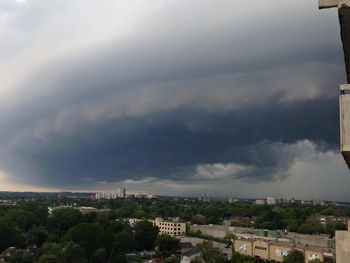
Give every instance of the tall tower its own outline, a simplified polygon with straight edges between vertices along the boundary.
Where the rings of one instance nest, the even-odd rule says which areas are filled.
[[[349,168],[350,168],[350,0],[319,0],[319,9],[330,8],[338,8],[339,21],[341,30],[341,37],[343,45],[345,65],[346,67],[347,83],[340,86],[340,94],[339,98],[340,106],[340,144],[341,152]]]
[[[119,191],[119,197],[122,198],[126,198],[126,189],[124,188],[120,188]]]

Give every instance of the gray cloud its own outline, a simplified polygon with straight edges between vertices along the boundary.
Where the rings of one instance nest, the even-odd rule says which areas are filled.
[[[194,178],[210,179],[229,178],[253,183],[286,179],[296,160],[307,159],[301,152],[308,149],[299,143],[305,140],[315,147],[310,154],[332,152],[338,145],[337,102],[338,84],[345,79],[337,19],[335,12],[319,12],[316,6],[301,0],[285,3],[275,0],[268,4],[256,0],[257,9],[229,1],[158,1],[154,1],[151,5],[146,1],[70,1],[66,3],[59,1],[28,0],[21,2],[0,0],[0,53],[4,58],[0,63],[0,70],[4,73],[3,84],[0,89],[0,170],[11,174],[10,182],[63,187],[93,187],[100,182],[134,181],[141,182],[147,178],[158,178],[179,184],[183,181],[192,182]]]

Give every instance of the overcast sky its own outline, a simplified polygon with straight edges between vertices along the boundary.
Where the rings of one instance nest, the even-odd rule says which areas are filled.
[[[250,3],[228,0],[20,0],[0,0],[0,190],[51,190],[112,190],[122,186],[131,191],[159,194],[194,196],[207,193],[211,196],[262,197],[268,196],[349,201],[350,174],[339,152],[338,97],[339,84],[346,82],[337,10],[318,10],[316,0],[270,1],[256,0]]]

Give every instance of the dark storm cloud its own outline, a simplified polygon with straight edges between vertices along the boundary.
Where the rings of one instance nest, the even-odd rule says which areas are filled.
[[[181,110],[147,115],[142,117],[130,117],[105,121],[93,126],[83,126],[73,135],[55,134],[45,141],[31,135],[25,137],[7,153],[13,165],[7,168],[21,175],[20,180],[26,175],[31,182],[46,184],[65,185],[91,183],[101,181],[141,180],[148,177],[176,180],[192,180],[197,164],[216,163],[235,163],[247,166],[255,166],[254,170],[243,174],[253,180],[272,180],[278,170],[287,170],[294,160],[296,152],[285,150],[283,145],[304,139],[320,142],[327,146],[319,151],[335,148],[338,131],[335,99],[318,101],[281,104],[274,103],[263,107],[253,107],[222,113],[216,113],[194,110]]]
[[[276,0],[255,9],[229,1],[190,1],[156,2],[155,6],[143,1],[140,9],[131,1],[103,1],[99,6],[93,1],[73,1],[69,4],[36,0],[8,5],[0,4],[0,15],[5,16],[0,32],[15,32],[15,37],[8,34],[8,40],[1,52],[8,55],[0,64],[0,69],[4,74],[0,100],[0,170],[11,174],[12,182],[59,186],[94,185],[100,181],[115,182],[124,180],[141,181],[146,178],[189,182],[200,178],[207,180],[229,177],[255,182],[285,178],[296,160],[307,157],[302,152],[311,148],[322,154],[336,149],[338,139],[337,86],[345,77],[337,18],[329,13],[318,13],[316,5],[302,1],[280,3]]]

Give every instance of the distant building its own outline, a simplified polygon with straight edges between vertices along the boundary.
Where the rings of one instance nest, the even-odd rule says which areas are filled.
[[[186,232],[186,223],[175,222],[171,220],[167,221],[166,221],[161,218],[155,218],[157,219],[150,221],[154,224],[153,225],[158,227],[161,234],[168,234],[172,236],[180,236],[185,234]]]
[[[259,199],[255,201],[255,204],[260,205],[265,205],[266,204],[266,200],[263,199]]]
[[[345,225],[347,225],[347,223],[349,219],[348,217],[344,217],[328,216],[320,216],[320,222],[321,224],[326,225],[332,222],[337,222],[341,223]]]
[[[141,220],[142,219],[134,218],[128,218],[130,219],[126,219],[128,220],[128,224],[132,227],[134,227],[136,223],[140,222]]]
[[[266,200],[267,205],[276,205],[277,203],[276,199],[273,197],[267,197]]]
[[[100,209],[92,207],[88,207],[80,206],[82,207],[74,206],[56,206],[52,207],[48,207],[48,211],[49,215],[54,214],[52,213],[56,210],[70,208],[70,209],[74,209],[78,210],[83,214],[91,213],[92,212],[99,213],[103,212],[110,211],[110,209]]]
[[[229,197],[228,199],[228,203],[234,203],[238,200],[233,197]]]
[[[119,191],[119,198],[126,198],[126,189],[124,188],[120,188]]]
[[[95,194],[95,198],[96,200],[105,199],[116,199],[117,197],[117,193],[115,192],[98,192],[96,193]]]
[[[146,198],[146,195],[145,195],[141,193],[136,193],[135,192],[134,197],[139,199]]]
[[[201,198],[201,201],[204,202],[210,202],[210,198],[209,197],[205,192]]]

